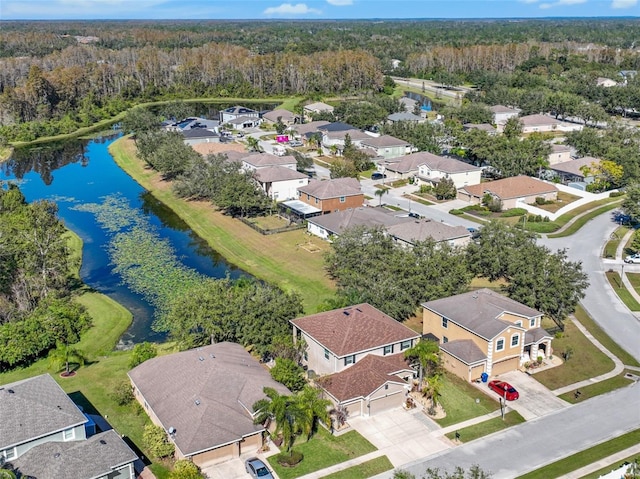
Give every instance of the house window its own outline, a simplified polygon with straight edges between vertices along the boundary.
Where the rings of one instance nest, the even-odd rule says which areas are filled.
[[[504,338],[501,338],[497,340],[496,345],[496,351],[500,351],[504,350],[505,345],[505,341]]]
[[[516,325],[514,326],[522,327],[522,321],[518,321],[514,323]]]
[[[307,200],[310,200],[310,195],[309,194],[305,195],[307,196]]]
[[[16,448],[12,448],[2,451],[0,451],[0,458],[4,458],[3,457],[7,460],[12,460],[17,458]]]
[[[329,350],[325,348],[324,351],[324,356],[326,360],[329,360],[330,356],[330,354]]]
[[[442,327],[446,329],[447,327],[448,329],[448,319],[446,317],[442,317]]]
[[[350,355],[352,356],[346,356],[344,359],[344,365],[347,366],[355,363],[355,355]]]
[[[408,341],[402,341],[400,347],[401,347],[401,351],[407,349],[411,347],[411,340],[406,340]]]
[[[307,351],[304,351],[303,355],[303,359],[306,361],[308,361],[308,355]]]
[[[515,347],[519,345],[519,339],[520,335],[518,334],[514,334],[511,338],[511,347]]]
[[[536,323],[536,322],[535,318],[531,318],[533,319],[530,319],[530,327],[535,327]]]
[[[387,384],[385,384],[385,390],[388,390],[389,389],[389,385]]]
[[[67,429],[63,431],[63,440],[66,441],[73,440],[75,437],[75,429],[71,428],[72,429]]]
[[[388,345],[384,347],[383,355],[391,354],[393,353],[394,347],[393,345]]]
[[[447,343],[448,342],[448,338],[445,336],[444,335],[442,339],[443,343]]]
[[[315,198],[315,204],[318,204],[318,198]]]
[[[339,203],[344,203],[346,202],[346,198],[345,196],[341,196],[339,200],[341,202]]]

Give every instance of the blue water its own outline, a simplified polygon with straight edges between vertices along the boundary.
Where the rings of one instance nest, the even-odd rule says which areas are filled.
[[[136,343],[144,341],[163,341],[165,335],[151,330],[155,309],[141,296],[131,291],[112,270],[106,248],[110,235],[98,225],[93,214],[72,209],[77,205],[85,203],[100,203],[102,197],[117,194],[128,200],[130,205],[144,213],[150,223],[156,227],[159,235],[169,241],[183,264],[211,277],[222,278],[228,274],[233,279],[245,274],[241,270],[227,263],[170,210],[158,201],[117,166],[107,148],[118,137],[114,136],[90,141],[71,141],[47,147],[17,150],[12,159],[2,165],[0,180],[16,180],[28,201],[47,199],[57,202],[60,217],[68,228],[77,233],[83,240],[83,261],[80,273],[82,280],[94,289],[111,297],[126,307],[133,315],[134,321],[122,339],[122,343]]]

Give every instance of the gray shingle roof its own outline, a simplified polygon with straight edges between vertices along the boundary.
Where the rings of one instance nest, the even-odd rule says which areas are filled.
[[[420,338],[418,334],[386,314],[367,303],[333,310],[291,320],[291,323],[312,337],[319,343],[339,357],[373,349],[405,340]]]
[[[271,166],[263,168],[255,170],[254,176],[260,183],[270,183],[282,181],[301,179],[308,179],[308,175],[299,172],[283,166]]]
[[[44,443],[33,448],[16,460],[12,461],[13,466],[19,469],[22,475],[42,479],[58,479],[62,478],[85,479],[96,479],[112,473],[113,469],[133,462],[138,459],[136,455],[113,429],[93,436],[84,441],[54,442]]]
[[[370,146],[376,148],[403,146],[408,147],[409,143],[403,140],[394,137],[389,135],[382,135],[378,137],[370,137],[362,140],[362,144],[366,146]]]
[[[317,181],[313,181],[306,185],[297,189],[302,193],[308,194],[316,198],[323,199],[337,198],[343,196],[353,196],[363,194],[361,190],[361,186],[358,180],[354,178],[336,178],[336,179]]]
[[[408,112],[399,112],[397,113],[393,113],[387,116],[387,119],[394,122],[401,121],[413,121],[415,122],[423,120],[423,118],[412,113]]]
[[[463,226],[450,226],[439,221],[423,220],[413,220],[388,227],[389,234],[405,242],[414,244],[417,241],[422,241],[430,239],[436,242],[446,241],[466,237],[470,237],[471,233]]]
[[[294,113],[287,110],[281,109],[277,109],[266,113],[262,115],[262,117],[274,123],[278,121],[279,116],[283,122],[293,121],[295,117]]]
[[[533,328],[525,332],[525,339],[524,346],[539,342],[542,339],[547,338],[552,339],[552,337],[545,329],[541,328]]]
[[[39,376],[0,386],[0,450],[60,431],[86,423],[87,419],[84,415],[62,389],[49,374]]]
[[[360,207],[309,218],[307,221],[320,226],[328,231],[332,234],[342,234],[346,229],[358,226],[373,227],[380,226],[386,228],[395,224],[406,222],[407,218],[396,217],[393,213],[380,208],[364,207]]]
[[[486,356],[478,346],[471,340],[455,340],[440,344],[440,349],[459,359],[468,365],[486,360]]]
[[[423,307],[435,313],[448,319],[485,339],[489,340],[508,327],[514,324],[499,318],[506,312],[528,319],[541,316],[542,313],[511,299],[485,288],[478,290],[423,303]]]
[[[258,168],[270,166],[275,166],[296,165],[296,158],[290,155],[280,156],[267,153],[262,153],[260,154],[253,154],[242,158],[242,161],[247,164]]]
[[[249,411],[257,400],[264,398],[263,388],[268,385],[282,394],[290,394],[287,388],[273,380],[267,370],[238,344],[223,342],[191,350],[154,358],[143,363],[129,372],[129,376],[166,430],[172,427],[176,429],[175,442],[184,455],[189,455],[241,440],[243,436],[254,434],[262,430],[262,426],[254,425]]]
[[[183,136],[183,137],[188,139],[193,138],[216,138],[220,136],[220,135],[212,131],[202,128],[192,128],[194,129],[183,130],[180,132]]]
[[[489,109],[494,113],[519,113],[520,111],[519,109],[515,109],[511,108],[501,105],[494,105],[496,106],[491,106]]]
[[[476,171],[481,169],[470,164],[451,158],[444,157],[427,152],[418,152],[397,158],[395,162],[393,158],[385,168],[400,173],[406,173],[412,171],[417,171],[420,165],[426,165],[432,170],[440,171],[448,173],[454,173],[470,171]]]
[[[581,169],[581,168],[585,166],[590,167],[594,164],[598,165],[600,162],[600,160],[592,157],[582,157],[584,158],[575,159],[564,162],[558,163],[551,166],[550,165],[550,169],[558,172],[567,173],[584,178],[585,176]]]
[[[303,124],[295,125],[295,130],[299,135],[303,136],[309,134],[309,135],[315,132],[319,131],[319,127],[324,126],[329,124],[331,122],[325,121],[313,121],[308,123]]]

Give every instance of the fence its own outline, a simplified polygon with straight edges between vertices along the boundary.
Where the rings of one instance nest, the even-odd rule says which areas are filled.
[[[247,225],[251,228],[263,235],[270,235],[275,234],[307,228],[304,224],[297,224],[293,223],[288,226],[279,228],[271,229],[265,229],[252,222],[245,218],[237,218],[242,222]]]

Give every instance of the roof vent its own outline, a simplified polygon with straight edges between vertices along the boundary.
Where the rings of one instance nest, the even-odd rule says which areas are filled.
[[[195,401],[195,405],[198,406],[200,405],[200,400],[196,399]]]
[[[214,359],[215,357],[216,356],[212,353],[211,352],[210,357]]]
[[[12,389],[8,389],[7,392],[11,394],[14,394],[14,390]]]
[[[59,453],[55,453],[53,457],[56,458],[58,458],[62,455]]]
[[[350,312],[346,310],[344,312],[343,310],[343,314],[346,316],[349,316],[350,314]]]
[[[354,308],[357,310],[355,311],[361,312],[363,311],[359,308]]]
[[[200,356],[199,357],[198,359],[201,361],[204,361],[204,357]]]
[[[99,442],[101,443],[99,444],[105,445],[107,444],[105,440],[103,439],[102,438]]]

